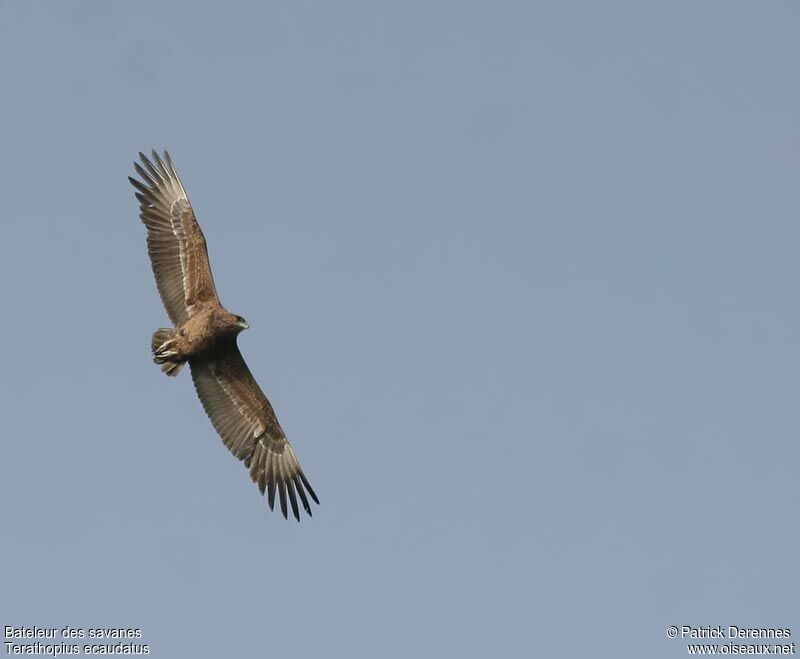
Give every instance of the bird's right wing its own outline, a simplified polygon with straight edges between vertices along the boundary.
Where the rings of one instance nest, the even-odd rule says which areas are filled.
[[[228,449],[250,469],[251,478],[257,483],[262,494],[267,493],[269,508],[273,509],[276,490],[279,494],[282,513],[287,518],[287,493],[294,517],[299,521],[298,494],[306,513],[312,514],[307,494],[318,504],[319,500],[304,474],[299,462],[278,421],[271,405],[249,370],[234,341],[233,342],[226,348],[189,361],[195,388],[209,418]]]
[[[191,315],[195,304],[210,301],[219,302],[211,271],[205,238],[195,216],[190,202],[168,153],[164,151],[164,160],[153,150],[154,163],[140,153],[142,165],[135,162],[134,166],[142,181],[129,177],[129,181],[137,190],[136,196],[140,203],[140,217],[148,231],[147,239],[148,251],[159,292],[168,315],[176,326],[182,323]]]

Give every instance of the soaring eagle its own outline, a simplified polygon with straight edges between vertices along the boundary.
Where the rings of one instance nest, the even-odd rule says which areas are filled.
[[[300,521],[297,496],[310,517],[311,511],[308,496],[318,504],[318,499],[279,423],[272,407],[248,368],[237,346],[237,335],[249,326],[242,317],[230,313],[222,306],[215,288],[204,236],[169,154],[165,150],[163,159],[153,150],[153,162],[139,152],[141,163],[133,163],[141,181],[129,176],[140,205],[140,217],[147,229],[147,246],[156,283],[165,308],[174,328],[156,330],[152,338],[152,350],[155,361],[168,376],[176,376],[187,361],[196,391],[209,418],[228,449],[249,468],[252,480],[257,483],[262,495],[266,490],[269,507],[273,509],[277,489],[283,516],[287,518],[287,493],[294,517]]]

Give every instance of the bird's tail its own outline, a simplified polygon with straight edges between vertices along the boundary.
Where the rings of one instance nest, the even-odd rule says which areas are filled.
[[[178,357],[178,353],[173,349],[172,345],[173,329],[161,328],[154,332],[151,342],[151,347],[154,357],[154,362],[161,366],[161,370],[168,376],[176,376],[180,371],[185,362]]]

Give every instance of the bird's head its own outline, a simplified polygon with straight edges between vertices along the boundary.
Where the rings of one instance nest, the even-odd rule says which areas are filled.
[[[219,328],[223,333],[235,336],[239,334],[242,331],[250,327],[243,317],[224,311],[216,317],[219,319],[215,322],[219,323]]]

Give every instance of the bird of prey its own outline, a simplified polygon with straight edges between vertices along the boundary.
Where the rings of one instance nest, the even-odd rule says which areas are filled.
[[[163,158],[153,150],[152,161],[140,152],[141,164],[133,163],[140,180],[129,177],[140,205],[140,217],[147,229],[147,247],[158,290],[173,327],[156,330],[152,338],[153,361],[169,376],[176,376],[187,361],[196,391],[209,418],[228,449],[249,468],[252,480],[256,482],[262,494],[266,491],[269,508],[273,509],[277,490],[283,515],[287,519],[287,495],[294,516],[299,522],[298,495],[306,514],[311,515],[309,496],[318,504],[318,499],[279,423],[272,407],[248,368],[237,346],[237,335],[249,326],[242,317],[229,313],[221,304],[213,280],[205,239],[189,200],[169,154],[165,150]]]

